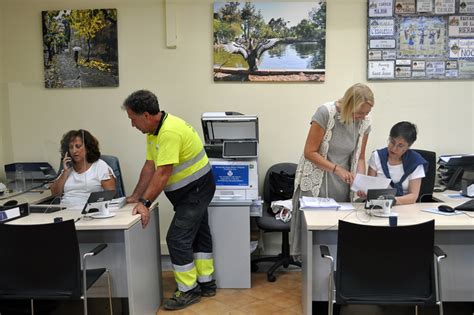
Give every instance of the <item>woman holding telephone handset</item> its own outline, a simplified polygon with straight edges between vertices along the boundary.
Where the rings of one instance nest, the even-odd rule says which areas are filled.
[[[72,130],[66,133],[61,140],[62,172],[50,188],[53,196],[62,196],[61,204],[71,208],[82,208],[86,202],[91,192],[115,189],[115,176],[112,170],[107,163],[100,159],[99,141],[86,130],[81,129],[79,130]]]

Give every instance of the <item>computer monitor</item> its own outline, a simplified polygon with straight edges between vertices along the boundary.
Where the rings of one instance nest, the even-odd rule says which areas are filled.
[[[99,209],[101,208],[104,202],[112,200],[115,196],[117,191],[113,190],[104,190],[106,191],[92,192],[90,195],[81,213],[85,214],[89,213],[90,209],[96,208]]]

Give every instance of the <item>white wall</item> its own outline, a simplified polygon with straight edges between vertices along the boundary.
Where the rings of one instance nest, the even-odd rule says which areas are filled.
[[[127,192],[131,193],[144,160],[145,138],[136,130],[132,129],[126,115],[120,108],[123,99],[135,89],[147,88],[157,93],[162,108],[187,120],[200,131],[200,116],[202,112],[232,110],[249,114],[256,113],[260,118],[260,172],[261,180],[270,165],[283,161],[297,161],[302,151],[311,116],[317,106],[324,102],[340,97],[348,86],[356,82],[366,82],[366,0],[328,0],[326,82],[321,84],[309,83],[214,83],[212,77],[212,0],[186,0],[176,1],[178,49],[165,49],[164,0],[78,1],[66,0],[0,0],[0,9],[4,12],[0,24],[0,59],[0,83],[3,78],[5,89],[0,90],[1,142],[0,162],[46,160],[57,166],[59,162],[59,138],[69,129],[86,128],[99,138],[103,153],[120,156]],[[43,83],[41,11],[55,9],[106,8],[118,8],[118,32],[120,87],[114,88],[66,89],[45,89]],[[426,81],[421,82],[367,82],[375,92],[376,102],[373,112],[373,131],[369,139],[368,152],[385,145],[390,127],[397,121],[410,120],[419,126],[419,139],[415,146],[441,153],[473,152],[473,85],[471,81]],[[160,197],[160,210],[162,243],[172,215],[172,209],[164,197]],[[11,146],[5,137],[13,139]]]

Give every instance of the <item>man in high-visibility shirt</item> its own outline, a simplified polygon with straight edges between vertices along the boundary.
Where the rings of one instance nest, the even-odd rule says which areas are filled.
[[[175,213],[168,231],[166,239],[177,285],[177,289],[171,299],[165,301],[164,305],[166,309],[181,309],[187,306],[200,301],[201,296],[212,296],[216,294],[216,287],[213,275],[212,240],[208,223],[208,207],[213,197],[215,190],[215,185],[207,155],[204,150],[202,142],[194,128],[180,118],[160,110],[157,98],[151,91],[140,90],[133,93],[124,101],[123,106],[127,113],[132,125],[143,133],[147,135],[147,146],[146,161],[142,168],[139,180],[132,195],[126,199],[128,203],[137,203],[133,210],[133,214],[140,214],[143,227],[147,225],[150,218],[149,209],[153,201],[163,190],[173,206]]]

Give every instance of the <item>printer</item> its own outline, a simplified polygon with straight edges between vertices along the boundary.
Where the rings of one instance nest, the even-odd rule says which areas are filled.
[[[258,117],[255,115],[245,115],[234,112],[204,112],[201,119],[205,143],[204,147],[209,159],[216,185],[216,190],[213,201],[245,201],[254,201],[259,199],[258,186]]]

